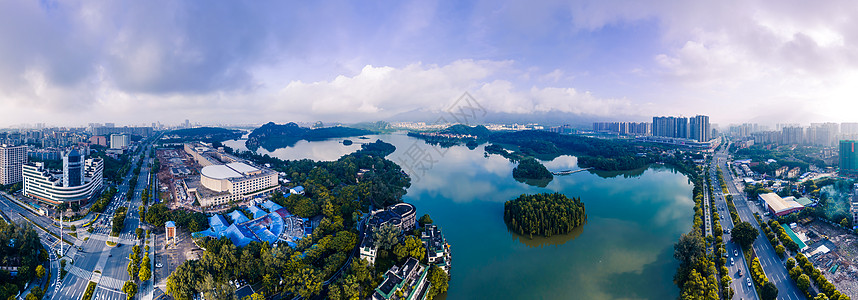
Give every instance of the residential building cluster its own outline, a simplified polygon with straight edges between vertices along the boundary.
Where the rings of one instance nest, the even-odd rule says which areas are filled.
[[[824,123],[812,123],[807,128],[798,124],[776,124],[776,130],[768,130],[766,127],[755,124],[750,124],[734,125],[730,127],[730,134],[735,137],[741,138],[740,141],[753,140],[753,144],[764,145],[810,145],[828,147],[833,147],[837,145],[839,140],[858,139],[858,123],[839,123],[828,122]]]
[[[648,136],[652,134],[652,123],[642,122],[593,122],[593,131],[600,132],[607,132],[627,135],[644,136]]]
[[[653,117],[652,128],[652,136],[686,139],[693,140],[699,142],[709,142],[712,136],[711,127],[708,116],[702,115],[698,115],[692,118],[682,117],[665,116],[657,117]]]

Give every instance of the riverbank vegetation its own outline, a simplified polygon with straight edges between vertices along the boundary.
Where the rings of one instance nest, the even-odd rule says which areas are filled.
[[[504,207],[504,221],[513,232],[533,238],[534,235],[548,237],[559,234],[567,234],[575,228],[584,224],[587,219],[584,204],[579,198],[569,198],[562,194],[556,193],[544,193],[532,195],[521,195],[516,199],[505,202]]]

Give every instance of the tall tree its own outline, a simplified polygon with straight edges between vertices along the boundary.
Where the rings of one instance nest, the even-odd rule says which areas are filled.
[[[760,232],[748,222],[744,221],[735,226],[731,233],[732,239],[741,245],[746,250],[756,239]]]
[[[760,296],[762,300],[772,300],[776,299],[778,294],[778,290],[774,283],[773,284],[770,280],[763,285],[761,290],[760,292]]]
[[[376,245],[382,249],[389,250],[398,243],[401,232],[399,228],[391,224],[385,224],[376,229],[373,233]]]

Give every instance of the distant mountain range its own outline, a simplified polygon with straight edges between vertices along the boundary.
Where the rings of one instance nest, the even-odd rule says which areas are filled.
[[[652,117],[627,115],[605,116],[588,115],[557,111],[549,111],[545,112],[523,113],[512,113],[486,112],[484,116],[479,113],[473,118],[466,120],[471,125],[491,123],[500,124],[509,124],[516,123],[520,124],[535,123],[547,126],[556,126],[568,124],[575,128],[582,129],[592,129],[593,122],[629,121],[630,122],[651,122]],[[438,111],[434,112],[419,110],[414,110],[398,114],[386,119],[386,121],[395,122],[424,122],[431,124],[443,117],[449,121],[452,121],[449,113],[445,111]]]
[[[273,151],[279,148],[294,146],[299,140],[317,141],[335,138],[339,138],[359,136],[373,134],[378,132],[365,129],[356,128],[341,126],[318,128],[313,129],[305,127],[301,127],[297,124],[293,122],[281,125],[269,122],[253,130],[248,136],[246,143],[247,148],[253,150],[257,149],[261,147],[269,151]]]

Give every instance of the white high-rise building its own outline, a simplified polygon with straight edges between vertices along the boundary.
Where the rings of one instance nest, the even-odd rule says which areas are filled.
[[[27,146],[16,146],[0,145],[0,184],[7,185],[17,183],[22,181],[22,167],[27,161]]]
[[[129,135],[125,134],[111,134],[110,137],[110,148],[113,149],[127,149],[129,145],[130,141],[130,139]]]

